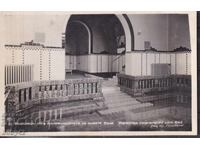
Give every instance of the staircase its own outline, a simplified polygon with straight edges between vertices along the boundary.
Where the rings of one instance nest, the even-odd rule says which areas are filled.
[[[148,103],[142,103],[138,101],[133,97],[132,97],[125,93],[121,92],[119,87],[117,85],[117,77],[114,76],[113,78],[106,80],[105,79],[102,85],[102,88],[103,94],[105,98],[105,103],[108,108],[109,109],[98,111],[103,115],[105,115],[114,113],[130,111],[136,109],[152,106],[154,104]]]

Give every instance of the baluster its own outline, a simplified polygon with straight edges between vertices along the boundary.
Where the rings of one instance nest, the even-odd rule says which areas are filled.
[[[152,88],[152,79],[150,79],[150,83],[149,88]]]
[[[62,107],[60,110],[60,121],[62,118]]]
[[[53,119],[52,118],[52,110],[49,110],[49,120]]]
[[[163,81],[161,77],[160,82],[160,87],[163,87]]]
[[[68,96],[70,92],[70,88],[69,90],[70,87],[68,83],[66,84],[65,85],[65,95]]]
[[[14,102],[15,100],[16,104],[20,104],[21,102],[21,90],[17,91],[15,91],[14,100],[15,98]],[[16,105],[16,109],[18,110],[19,109],[19,105]]]
[[[29,105],[29,88],[26,88],[25,90],[26,92],[26,96],[25,94],[26,98],[26,104]]]
[[[55,85],[52,85],[52,98],[55,98]]]
[[[40,91],[41,95],[40,99],[44,99],[44,88],[46,87],[42,86],[41,87]]]
[[[84,94],[87,94],[87,83],[84,83]]]
[[[57,96],[58,90],[58,86],[56,82],[56,86],[55,84],[54,88],[55,86],[54,90],[54,94],[55,98],[58,98],[58,94]]]
[[[38,120],[40,124],[42,122],[41,117],[41,111],[39,111],[38,114],[38,118],[40,120]]]
[[[101,93],[101,84],[102,84],[100,80],[99,80],[97,84],[97,93]]]
[[[155,83],[155,79],[153,79],[153,88],[157,87],[156,86]]]
[[[81,83],[79,83],[79,94],[82,95],[83,93],[83,84]]]
[[[57,120],[57,109],[55,109],[54,112],[54,119]]]
[[[46,85],[46,98],[49,99],[50,97],[50,86],[48,85]]]
[[[88,94],[91,94],[91,83],[88,83]]]
[[[96,89],[95,88],[96,83],[94,81],[92,84],[92,93],[95,93]]]
[[[74,85],[74,95],[78,95],[78,83],[77,83],[75,84]]]
[[[21,104],[25,103],[24,102],[24,91],[25,90],[21,89]]]
[[[60,88],[60,96],[63,97],[64,95],[63,83],[62,85],[61,83]]]
[[[43,121],[45,124],[46,120],[46,111],[44,111],[44,116]]]
[[[167,86],[166,85],[166,82],[165,81],[167,80],[163,79],[163,87]]]
[[[59,98],[61,95],[60,91],[61,92],[60,86],[62,85],[58,84],[57,87],[57,97]]]
[[[142,81],[144,82],[144,90],[146,87],[146,80]]]
[[[168,82],[169,78],[167,78],[166,81],[166,87],[168,87]]]
[[[99,92],[98,91],[98,83],[96,81],[95,86],[95,93]]]
[[[161,79],[158,79],[158,86],[160,89],[161,85]]]
[[[141,82],[141,89],[145,88],[144,87],[144,81],[143,80],[139,81]]]
[[[139,90],[141,87],[141,80],[137,80],[137,82],[135,79],[135,86],[136,84],[138,85],[134,87],[137,89],[137,86]]]
[[[68,91],[70,96],[73,95],[74,95],[74,83],[70,83],[68,87]]]
[[[162,85],[163,83],[163,87],[165,87],[165,79],[163,77],[162,81],[163,81]]]
[[[44,87],[44,99],[48,99],[47,96],[47,90],[45,85]]]

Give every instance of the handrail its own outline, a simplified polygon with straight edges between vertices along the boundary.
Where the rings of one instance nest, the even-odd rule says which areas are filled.
[[[112,59],[112,64],[114,62],[123,56],[124,56],[125,52],[125,50],[122,52],[121,52],[119,56],[113,60]]]

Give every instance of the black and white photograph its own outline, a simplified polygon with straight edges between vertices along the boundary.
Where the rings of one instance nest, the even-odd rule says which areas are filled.
[[[193,135],[197,134],[197,120],[195,117],[197,113],[197,98],[195,94],[193,86],[196,81],[195,74],[197,69],[194,65],[196,60],[195,56],[196,52],[196,16],[196,12],[174,12],[166,13],[152,12],[102,13],[38,12],[14,12],[0,12],[4,25],[3,47],[4,71],[4,100],[3,104],[0,108],[5,111],[1,114],[1,121],[3,125],[3,131],[2,135],[14,135],[21,136],[32,135],[36,136],[41,135],[57,136],[74,135],[150,135]]]

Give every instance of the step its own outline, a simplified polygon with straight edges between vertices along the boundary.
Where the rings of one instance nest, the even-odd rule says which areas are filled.
[[[120,92],[112,93],[103,93],[103,96],[108,98],[111,97],[123,96],[132,97],[128,95],[129,94],[123,93],[119,91]]]
[[[118,101],[122,101],[128,99],[131,101],[132,100],[137,100],[135,98],[125,95],[118,95],[108,96],[104,95],[105,100],[108,101],[114,101],[112,102]]]
[[[108,87],[104,88],[103,86],[102,91],[102,92],[110,94],[121,92],[120,89],[121,88],[112,88]]]
[[[140,102],[135,99],[130,97],[122,97],[120,98],[105,98],[105,102],[108,103],[116,103],[121,102],[121,103],[125,102],[129,102],[136,101],[139,103]]]
[[[126,99],[124,100],[118,100],[114,101],[116,100],[110,101],[105,101],[105,104],[109,106],[110,106],[113,105],[111,106],[117,105],[115,106],[119,105],[128,104],[126,103],[133,104],[139,104],[141,103],[137,101],[132,99]]]
[[[142,104],[136,101],[131,101],[133,102],[129,101],[128,102],[118,103],[111,103],[107,104],[106,102],[108,108],[113,108],[122,107],[129,106],[138,105]]]
[[[103,110],[99,111],[102,115],[111,114],[109,113],[114,113],[122,111],[125,111],[137,109],[139,108],[152,106],[154,104],[148,103],[142,103],[140,104],[135,105],[123,106],[117,107],[106,109],[108,110]]]

